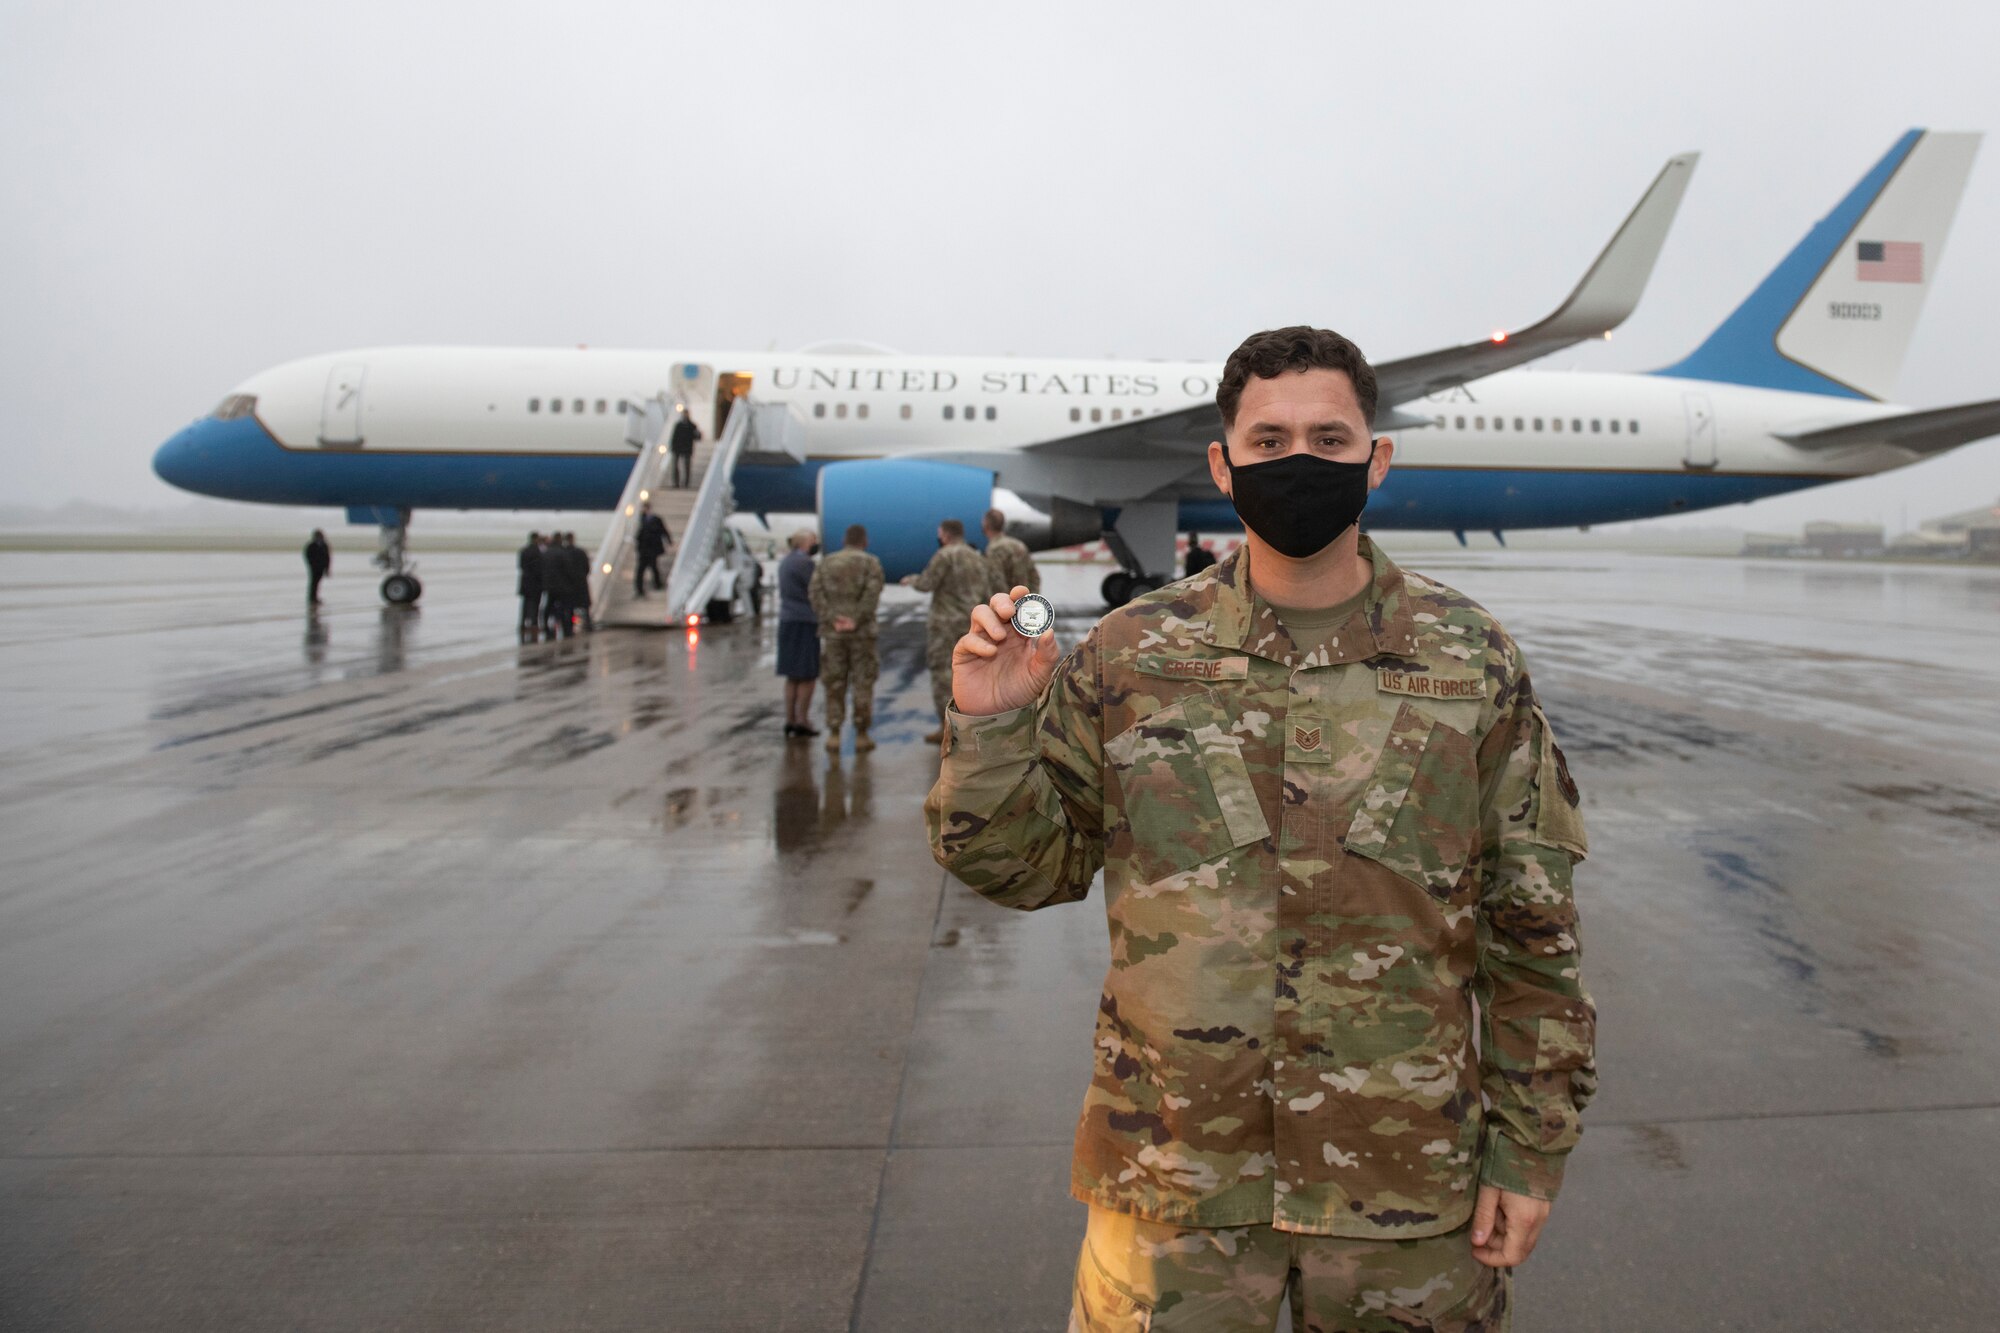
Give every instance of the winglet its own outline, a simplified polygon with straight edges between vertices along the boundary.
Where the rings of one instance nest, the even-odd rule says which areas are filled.
[[[1636,308],[1648,282],[1700,155],[1696,151],[1672,156],[1568,298],[1547,318],[1507,338],[1507,342],[1531,338],[1572,342],[1602,335],[1623,323]]]
[[[1383,363],[1376,367],[1381,402],[1390,406],[1520,365],[1587,339],[1601,336],[1628,319],[1640,300],[1700,156],[1690,151],[1670,158],[1570,295],[1546,318],[1516,332],[1496,332],[1487,340]]]

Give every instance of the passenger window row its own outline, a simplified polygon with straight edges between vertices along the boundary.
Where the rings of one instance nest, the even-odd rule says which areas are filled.
[[[1469,429],[1503,431],[1509,428],[1509,418],[1497,415],[1492,417],[1490,425],[1485,415],[1475,415],[1470,418],[1460,415],[1452,419],[1454,428],[1460,430]],[[1636,419],[1626,420],[1594,418],[1588,420],[1588,432],[1603,434],[1608,423],[1608,433],[1640,434],[1640,425]],[[1518,432],[1542,432],[1546,428],[1543,417],[1524,418],[1517,416],[1511,419],[1511,430]],[[1567,427],[1569,433],[1584,433],[1586,429],[1584,418],[1570,418]],[[1547,428],[1554,433],[1565,432],[1565,418],[1552,418],[1547,421]],[[1438,416],[1433,419],[1435,427],[1446,427],[1447,417]]]
[[[851,412],[847,403],[834,403],[830,415],[837,419],[846,419]],[[857,419],[868,419],[870,412],[870,405],[866,403],[853,404],[852,414]],[[815,418],[826,418],[829,414],[828,404],[816,401],[813,405],[812,414]],[[955,404],[942,406],[942,417],[946,420],[958,419],[959,410]],[[978,419],[979,409],[970,405],[963,407],[963,419],[970,421]],[[899,411],[900,419],[909,420],[913,415],[913,407],[909,404],[901,404]],[[990,421],[997,419],[997,408],[988,405],[984,410],[984,419]]]
[[[571,399],[534,397],[527,401],[528,412],[582,415],[592,412],[602,415],[613,411],[610,399]],[[1089,422],[1100,423],[1108,419],[1114,422],[1144,416],[1144,408],[1092,407],[1087,409]],[[969,421],[980,419],[982,410],[975,406],[946,404],[940,409],[944,420],[962,419]],[[834,403],[830,414],[836,419],[847,419],[850,414],[850,404]],[[852,405],[853,418],[864,420],[869,418],[870,404],[861,403]],[[826,418],[829,414],[828,403],[815,402],[811,414],[816,418]],[[1086,409],[1073,406],[1068,410],[1071,422],[1083,422]],[[902,404],[898,412],[901,419],[910,420],[913,415],[912,404]],[[983,408],[983,420],[997,420],[997,407],[989,405]],[[615,411],[623,416],[629,407],[628,400],[616,400]],[[1445,418],[1439,417],[1436,423],[1442,427]],[[1459,427],[1464,428],[1464,418],[1459,418]]]
[[[590,408],[590,400],[576,398],[568,401],[570,405],[567,410],[577,415],[584,415]],[[552,398],[547,401],[547,410],[552,413],[561,413],[565,411],[565,399]],[[594,413],[600,415],[610,412],[610,400],[597,398],[594,402]],[[527,405],[529,413],[538,413],[544,410],[544,400],[540,398],[530,398]],[[616,412],[623,416],[628,410],[628,400],[616,400]]]

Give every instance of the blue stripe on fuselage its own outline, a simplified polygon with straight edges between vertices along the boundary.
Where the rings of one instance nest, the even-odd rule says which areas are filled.
[[[153,466],[162,479],[187,491],[239,500],[279,504],[426,509],[559,509],[607,511],[617,503],[632,468],[629,456],[590,456],[289,450],[280,446],[253,417],[227,421],[205,418],[172,437],[158,452]],[[1830,478],[1687,472],[1617,472],[1584,470],[1436,469],[1405,467],[1394,470],[1368,505],[1364,525],[1374,529],[1480,530],[1575,526],[1629,520],[1744,502],[1820,484]],[[827,460],[810,460],[796,467],[739,466],[732,481],[738,509],[758,513],[815,512],[818,472]],[[1182,531],[1228,531],[1241,527],[1228,500],[1219,497],[1181,503],[1179,525]]]
[[[182,489],[222,498],[277,504],[432,509],[552,509],[609,510],[617,503],[633,467],[633,455],[472,454],[462,453],[371,453],[366,450],[294,450],[281,447],[253,416],[231,420],[201,419],[175,435],[155,453],[154,470],[164,480]]]

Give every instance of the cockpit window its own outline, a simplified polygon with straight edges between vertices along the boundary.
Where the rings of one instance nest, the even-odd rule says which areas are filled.
[[[233,394],[224,399],[214,411],[213,417],[218,420],[234,420],[252,415],[256,409],[257,399],[255,395]]]

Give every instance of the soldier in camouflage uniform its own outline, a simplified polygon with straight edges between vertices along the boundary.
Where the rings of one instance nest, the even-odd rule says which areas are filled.
[[[1515,644],[1485,610],[1448,587],[1402,570],[1353,525],[1368,492],[1386,475],[1392,443],[1370,440],[1375,376],[1352,344],[1326,330],[1292,329],[1254,336],[1229,360],[1218,395],[1228,443],[1210,445],[1211,473],[1246,521],[1246,546],[1221,564],[1109,614],[1059,663],[1053,634],[1031,641],[1013,631],[1011,595],[981,606],[955,652],[955,707],[927,817],[936,859],[986,898],[1025,910],[1082,899],[1103,869],[1113,952],[1094,1032],[1095,1067],[1075,1139],[1071,1192],[1092,1207],[1074,1293],[1073,1329],[1270,1330],[1288,1299],[1295,1330],[1504,1330],[1511,1302],[1509,1270],[1533,1249],[1594,1086],[1594,1009],[1581,983],[1571,867],[1587,852],[1578,794]]]
[[[996,508],[987,511],[982,521],[982,528],[986,538],[985,556],[992,569],[997,591],[1005,591],[1017,586],[1025,587],[1029,592],[1039,592],[1041,585],[1039,572],[1025,544],[1017,538],[1005,535],[1005,516]]]
[[[1000,591],[984,555],[965,543],[963,522],[949,517],[939,523],[939,549],[920,574],[904,576],[901,583],[932,594],[927,620],[926,664],[930,672],[934,704],[939,716],[939,728],[926,736],[925,741],[936,744],[944,738],[945,717],[952,696],[952,650],[968,622],[972,610]]]
[[[848,690],[852,686],[856,751],[872,750],[872,696],[878,672],[877,609],[885,577],[880,561],[867,551],[867,530],[856,523],[846,529],[843,549],[821,559],[809,583],[809,597],[818,621],[822,644],[820,678],[825,691],[826,750],[839,751]]]

